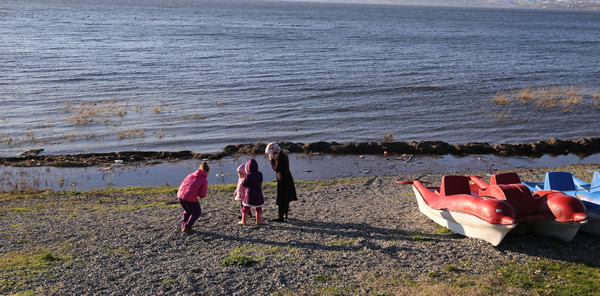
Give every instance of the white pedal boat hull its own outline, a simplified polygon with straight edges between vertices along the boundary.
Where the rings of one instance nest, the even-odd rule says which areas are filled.
[[[517,224],[512,224],[508,225],[504,224],[494,224],[486,222],[475,216],[458,212],[444,210],[440,210],[432,208],[427,204],[419,191],[413,186],[413,187],[420,211],[422,213],[438,224],[464,236],[480,239],[488,242],[497,247],[509,231],[515,228]]]

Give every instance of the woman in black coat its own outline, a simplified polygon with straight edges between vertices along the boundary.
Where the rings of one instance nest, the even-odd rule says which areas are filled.
[[[289,168],[289,158],[282,150],[278,144],[274,143],[267,144],[266,152],[269,156],[270,163],[277,176],[277,194],[276,203],[278,206],[278,210],[279,218],[272,220],[278,222],[284,222],[288,220],[289,202],[298,200],[297,198],[294,181]]]

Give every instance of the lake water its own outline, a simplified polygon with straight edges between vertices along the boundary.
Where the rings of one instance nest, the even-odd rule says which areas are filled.
[[[0,155],[13,155],[26,149],[43,148],[47,154],[143,150],[190,150],[204,153],[220,151],[227,144],[279,141],[307,142],[322,141],[380,141],[389,132],[396,141],[439,140],[454,143],[485,141],[492,143],[528,142],[555,137],[566,139],[599,136],[600,96],[594,101],[600,87],[600,12],[588,11],[495,9],[248,1],[72,0],[3,0],[0,4]],[[513,100],[507,105],[492,104],[492,99],[498,92],[515,93],[527,87],[537,90],[574,87],[581,101],[567,106],[542,107]]]

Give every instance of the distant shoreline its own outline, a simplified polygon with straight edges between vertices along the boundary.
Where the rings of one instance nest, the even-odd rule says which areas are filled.
[[[544,155],[558,155],[575,154],[581,156],[586,156],[600,152],[600,137],[595,137],[572,140],[563,140],[555,138],[529,143],[505,144],[496,144],[492,145],[486,142],[474,142],[462,144],[451,144],[441,141],[381,142],[349,142],[345,143],[329,142],[298,143],[290,142],[280,142],[281,146],[293,153],[301,153],[309,155],[317,153],[345,155],[380,155],[384,154],[397,155],[407,154],[412,155],[484,155],[540,157]],[[209,154],[189,151],[132,151],[101,153],[92,153],[61,155],[44,155],[44,149],[39,149],[26,151],[15,157],[0,157],[0,166],[27,167],[47,166],[62,167],[84,167],[105,165],[116,161],[125,165],[164,160],[174,162],[189,159],[201,159],[216,160],[233,155],[263,155],[267,143],[250,143],[225,146],[222,152]]]

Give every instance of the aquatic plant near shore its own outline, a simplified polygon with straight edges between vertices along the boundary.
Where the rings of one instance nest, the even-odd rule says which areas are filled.
[[[508,105],[510,102],[509,95],[504,92],[498,92],[492,99],[492,103],[496,105]]]
[[[67,101],[62,106],[65,116],[54,118],[46,122],[37,122],[34,127],[27,127],[25,131],[6,134],[0,134],[0,145],[13,147],[18,146],[54,145],[80,141],[97,141],[113,137],[119,140],[130,138],[142,138],[146,136],[146,131],[142,128],[136,129],[122,130],[121,125],[127,126],[131,125],[127,117],[130,111],[136,112],[134,119],[139,122],[139,117],[147,116],[149,111],[153,113],[151,120],[156,120],[156,115],[162,116],[172,112],[173,106],[160,99],[160,105],[155,105],[152,110],[145,112],[144,106],[130,106],[128,101],[114,99],[100,101],[80,102]],[[61,134],[52,133],[51,129],[56,126],[64,125],[63,121],[69,123],[72,128],[80,129],[89,126],[93,127],[83,132],[78,131]],[[205,117],[197,115],[182,115],[183,120],[190,120],[197,121],[205,119]],[[167,134],[160,128],[160,132],[150,133],[155,137],[162,140]],[[9,122],[0,118],[0,122]],[[106,128],[112,126],[112,131]],[[102,130],[92,130],[98,127]],[[164,121],[163,117],[157,120]]]
[[[392,142],[393,140],[393,135],[391,133],[387,133],[384,137],[384,141],[387,142]]]
[[[497,115],[495,116],[497,121],[503,120],[505,119],[509,119],[511,116],[510,110],[507,108],[506,108],[501,111],[495,114]]]
[[[142,138],[145,136],[145,132],[144,129],[133,129],[129,130],[120,132],[117,134],[117,138],[120,140],[127,138],[139,137]]]
[[[531,87],[526,87],[520,91],[518,95],[518,99],[521,103],[526,104],[527,104],[535,99],[535,93],[533,92]]]
[[[198,114],[195,114],[191,115],[183,115],[182,118],[183,120],[198,121],[206,119],[206,117]]]
[[[600,109],[600,90],[596,90],[592,96],[592,107],[595,109]]]
[[[98,122],[109,123],[115,116],[124,117],[127,113],[128,102],[122,102],[114,99],[110,100],[99,101],[80,103],[77,107],[70,102],[66,102],[64,105],[64,111],[72,116],[67,117],[66,121],[74,124],[78,126],[89,124],[93,122]]]
[[[514,91],[509,93],[503,91],[495,93],[490,102],[495,105],[508,105],[512,101],[517,101],[524,105],[531,105],[538,108],[542,108],[546,110],[550,110],[560,108],[561,112],[566,113],[572,113],[576,111],[575,107],[579,105],[583,105],[586,98],[591,98],[590,106],[594,109],[600,109],[600,93],[597,91],[590,95],[587,91],[580,87],[574,86],[563,87],[559,86],[552,86],[548,87],[526,87],[518,91]],[[503,119],[505,117],[500,117],[496,116],[497,120]]]

